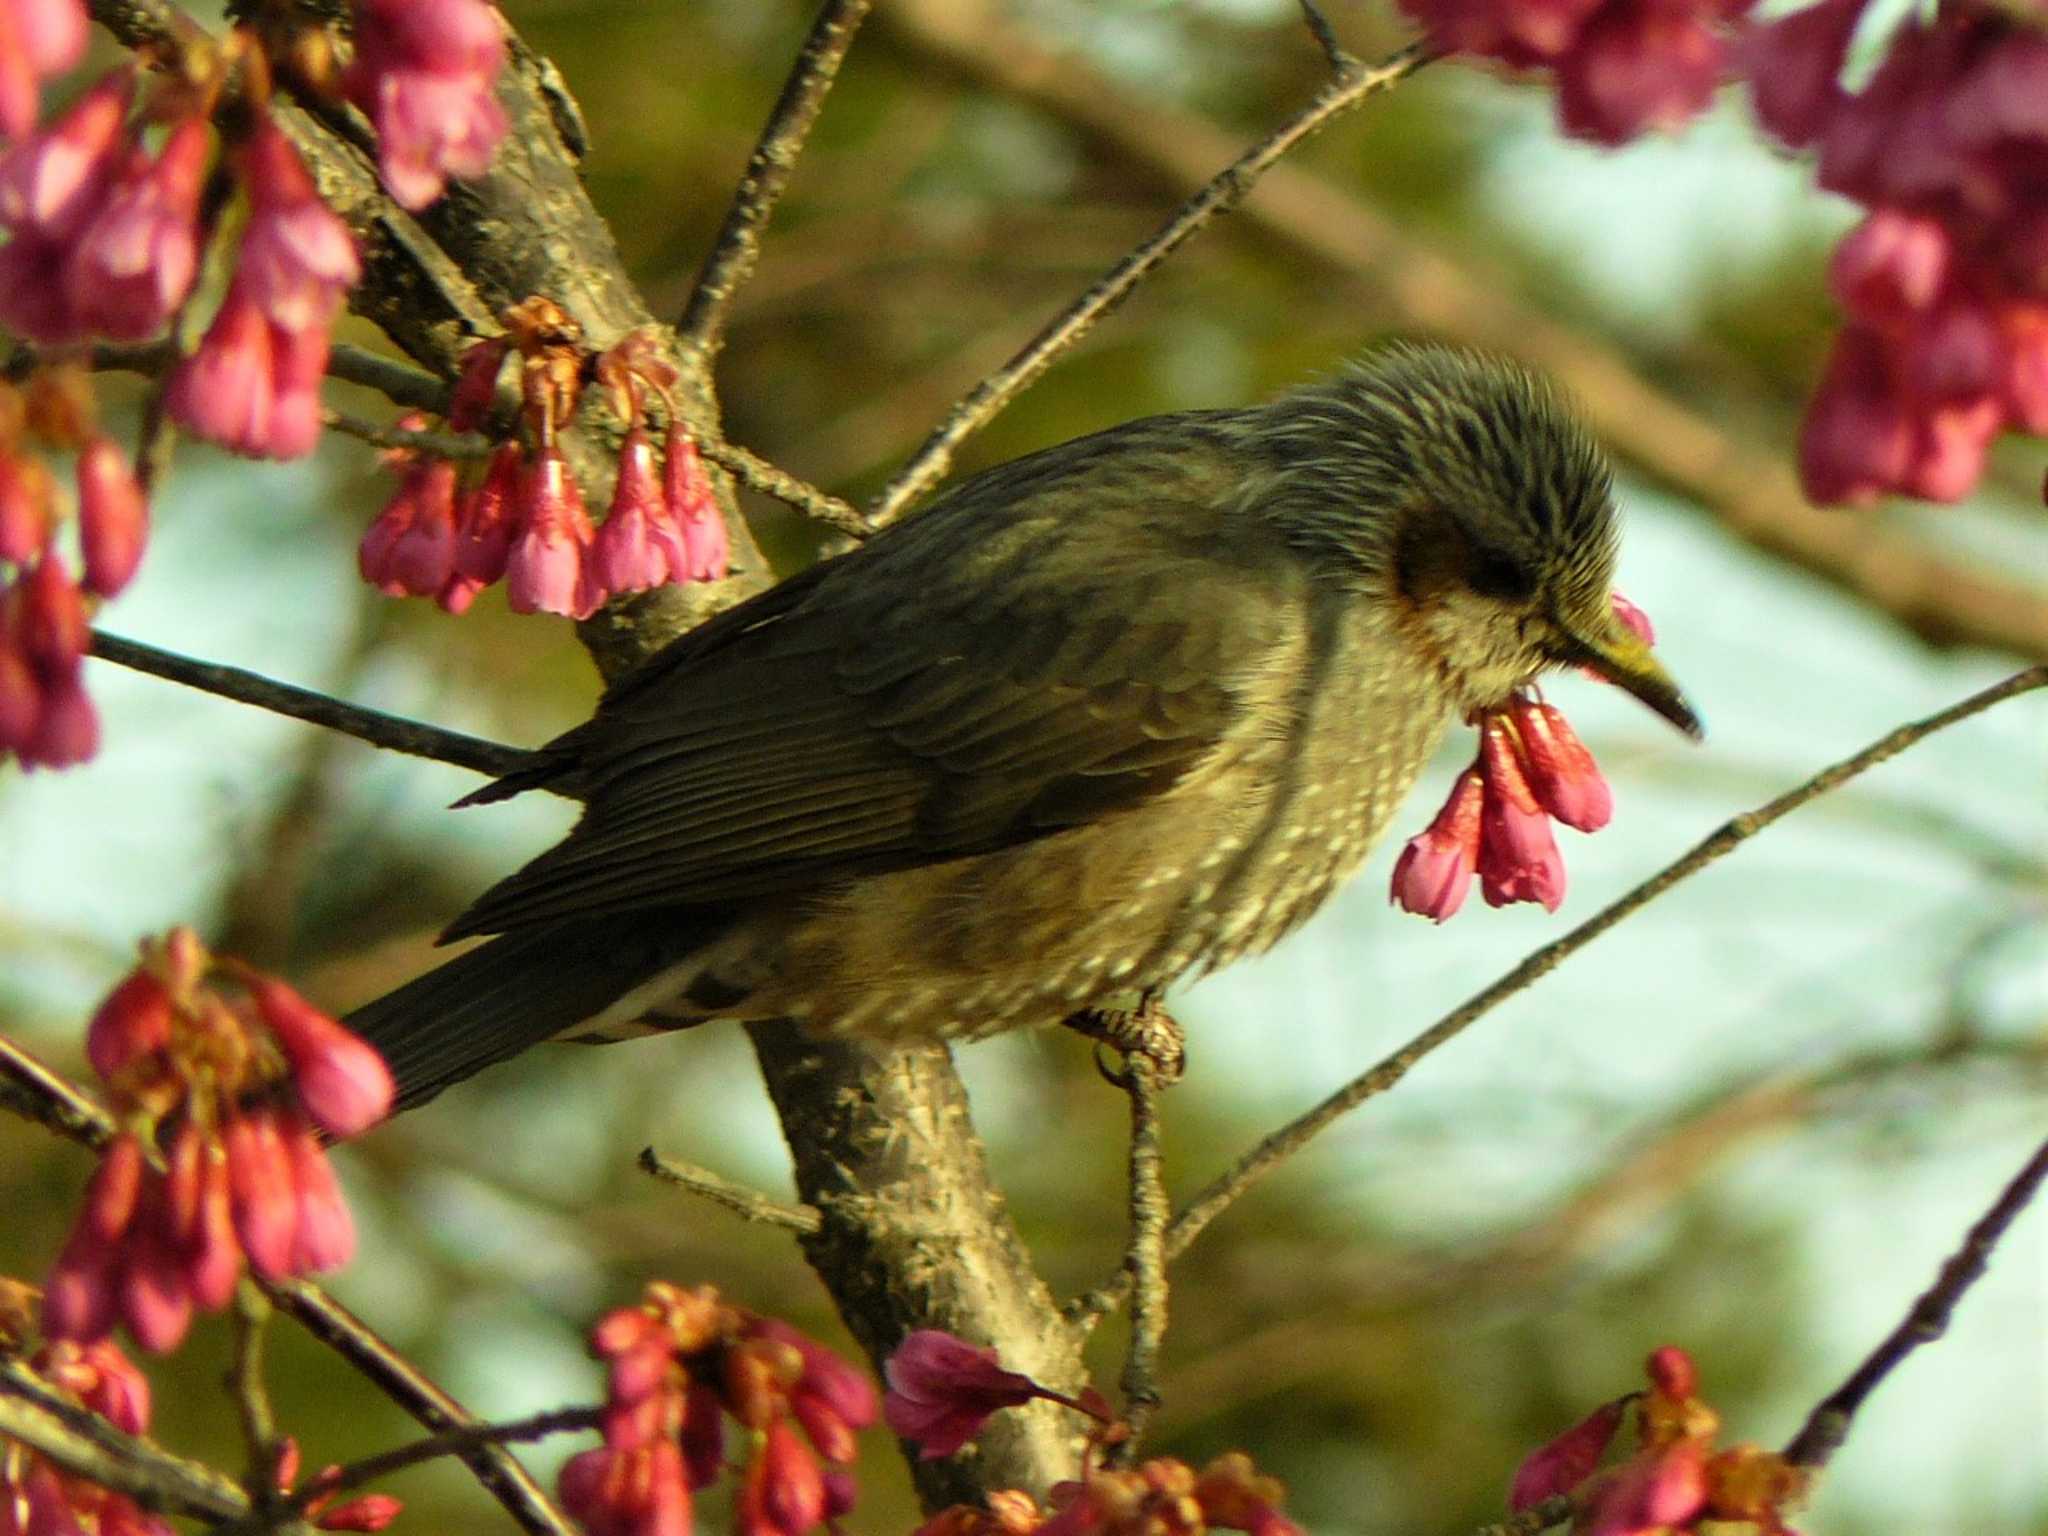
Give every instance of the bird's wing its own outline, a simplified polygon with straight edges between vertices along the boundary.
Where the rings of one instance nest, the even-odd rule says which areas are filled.
[[[591,722],[557,744],[588,791],[588,812],[568,839],[492,889],[450,929],[449,938],[652,907],[695,907],[811,887],[848,874],[936,862],[1023,841],[1133,805],[1163,791],[1220,742],[1239,712],[1238,685],[1286,629],[1285,565],[1224,567],[1184,532],[1128,555],[1146,574],[1106,567],[1060,518],[1012,517],[960,549],[956,530],[915,519],[810,580],[795,598],[766,593],[758,623],[733,610],[718,643],[626,681]],[[1190,510],[1162,503],[1146,526],[1172,529]]]

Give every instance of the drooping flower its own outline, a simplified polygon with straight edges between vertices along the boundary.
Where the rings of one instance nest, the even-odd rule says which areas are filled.
[[[584,608],[583,566],[593,533],[578,485],[558,450],[544,449],[527,461],[513,497],[516,530],[508,550],[506,565],[507,596],[514,612],[546,612],[585,618],[595,605]]]
[[[385,187],[404,208],[420,209],[441,196],[448,176],[471,177],[484,173],[509,124],[495,96],[495,84],[505,58],[504,28],[495,11],[481,0],[354,0],[356,56],[342,82],[351,100],[371,119],[377,131],[380,168]]]
[[[69,71],[82,61],[90,37],[84,0],[0,0],[0,136],[15,139],[26,137],[34,127],[39,111],[41,81]]]
[[[1451,792],[1431,824],[1407,844],[1393,871],[1390,899],[1405,910],[1441,923],[1456,913],[1462,905],[1478,860],[1484,787],[1477,769],[1466,769],[1455,782]]]
[[[1044,1393],[1030,1377],[1003,1368],[994,1349],[976,1348],[940,1330],[917,1330],[910,1333],[886,1363],[887,1390],[883,1402],[883,1417],[893,1432],[919,1445],[921,1459],[931,1460],[954,1454],[975,1437],[991,1413],[1028,1402]]]
[[[180,1343],[195,1312],[225,1307],[245,1264],[267,1280],[320,1272],[345,1263],[354,1245],[352,1222],[310,1115],[332,1134],[354,1134],[390,1110],[390,1076],[370,1048],[275,979],[207,956],[187,929],[160,942],[145,945],[141,965],[103,1002],[87,1032],[88,1055],[124,1128],[106,1144],[77,1221],[46,1285],[43,1318],[46,1335],[91,1344],[121,1321],[144,1348],[160,1353]],[[244,995],[227,998],[207,982],[212,972],[237,979]]]
[[[124,453],[110,438],[97,434],[82,447],[77,464],[78,517],[84,588],[100,597],[112,598],[127,586],[138,569],[148,532],[147,502]]]
[[[139,147],[130,151],[130,161],[77,239],[64,271],[65,291],[72,311],[84,327],[116,340],[140,341],[160,332],[191,291],[199,264],[198,202],[210,148],[208,124],[203,119],[186,119],[173,128],[160,153],[153,157]]]

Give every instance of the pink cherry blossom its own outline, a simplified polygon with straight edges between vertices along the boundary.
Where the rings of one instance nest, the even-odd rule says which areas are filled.
[[[201,119],[179,122],[155,158],[139,148],[132,150],[130,163],[78,237],[65,268],[66,293],[72,309],[86,327],[117,340],[140,341],[161,331],[191,290],[196,273],[199,241],[198,202],[210,147],[208,125]]]
[[[83,0],[0,0],[0,136],[18,139],[30,133],[37,119],[41,81],[66,72],[82,61],[90,37]]]
[[[1465,898],[1479,855],[1483,782],[1475,768],[1461,773],[1441,809],[1425,831],[1411,839],[1398,860],[1392,877],[1391,900],[1403,909],[1441,923],[1457,913]]]
[[[147,504],[124,452],[110,438],[98,434],[81,449],[77,467],[79,537],[83,561],[83,587],[98,596],[113,597],[126,587],[138,569],[148,532]]]
[[[381,173],[387,190],[404,207],[419,209],[441,196],[447,176],[477,177],[486,170],[509,125],[493,91],[505,57],[504,30],[494,10],[480,0],[355,0],[356,58],[343,80],[349,96],[377,127]]]
[[[515,613],[547,612],[581,617],[583,563],[593,535],[578,486],[558,451],[546,448],[527,461],[514,497],[515,533],[507,553],[506,576],[508,599]]]

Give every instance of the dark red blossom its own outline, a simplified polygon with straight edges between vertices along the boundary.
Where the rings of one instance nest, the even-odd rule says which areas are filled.
[[[940,1330],[917,1330],[907,1335],[885,1365],[888,1389],[883,1400],[883,1416],[895,1434],[919,1444],[921,1459],[931,1460],[954,1454],[974,1438],[991,1413],[1028,1402],[1044,1393],[1030,1377],[1003,1368],[993,1348],[976,1348]]]

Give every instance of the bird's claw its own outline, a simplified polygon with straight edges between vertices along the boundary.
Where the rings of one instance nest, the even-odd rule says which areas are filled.
[[[1154,1084],[1167,1087],[1179,1081],[1186,1070],[1185,1031],[1160,1004],[1155,993],[1146,993],[1133,1008],[1089,1008],[1073,1014],[1064,1021],[1066,1026],[1096,1043],[1096,1067],[1105,1080],[1122,1090],[1130,1087],[1128,1068],[1117,1070],[1104,1061],[1101,1049],[1105,1046],[1129,1060],[1137,1058],[1149,1063]]]

